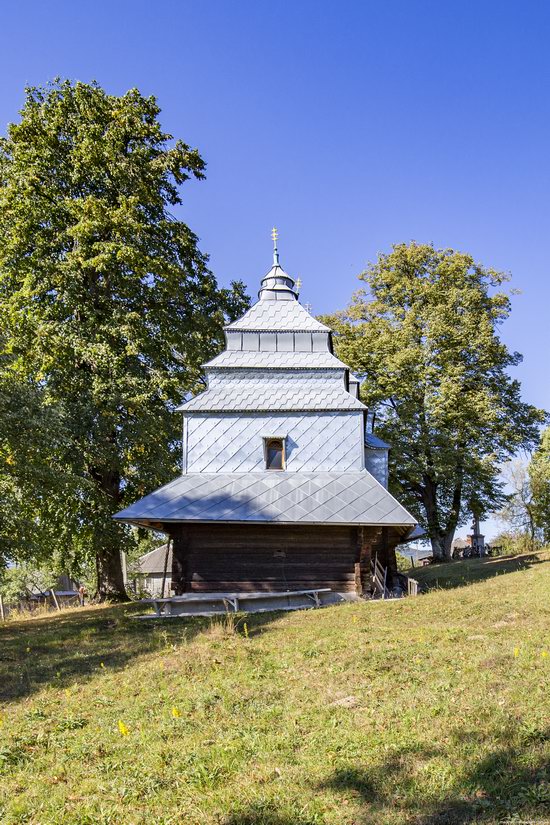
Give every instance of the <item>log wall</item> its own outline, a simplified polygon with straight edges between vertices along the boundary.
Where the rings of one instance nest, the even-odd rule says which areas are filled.
[[[356,565],[365,566],[366,558],[362,543],[361,528],[342,526],[232,525],[224,524],[197,524],[181,526],[173,533],[174,543],[172,585],[177,593],[193,591],[245,591],[296,590],[314,587],[327,587],[340,592],[357,590],[357,577],[363,578],[361,570],[357,571]]]
[[[254,525],[212,523],[208,524],[167,525],[163,528],[174,540],[173,553],[172,586],[176,593],[219,591],[282,591],[326,587],[339,592],[355,592],[361,595],[368,595],[371,588],[370,563],[376,552],[382,565],[388,567],[390,583],[395,567],[395,546],[399,540],[399,532],[390,528],[340,526],[278,525],[274,524]]]

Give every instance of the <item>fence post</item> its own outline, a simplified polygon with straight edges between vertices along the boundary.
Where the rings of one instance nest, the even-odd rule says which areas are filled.
[[[54,590],[52,587],[51,591],[50,591],[55,605],[58,611],[62,610],[61,609]]]
[[[5,622],[5,612],[4,608],[3,597],[1,593],[0,594],[0,616],[3,622],[4,620]]]

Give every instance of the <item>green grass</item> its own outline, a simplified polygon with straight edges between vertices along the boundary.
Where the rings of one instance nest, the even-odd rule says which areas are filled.
[[[237,625],[203,619],[145,623],[132,619],[136,606],[90,608],[6,624],[0,628],[0,822],[4,825],[85,825],[169,825],[344,825],[486,823],[523,820],[550,824],[550,645],[549,630],[550,554],[538,554],[522,569],[453,589],[436,589],[416,599],[355,604],[314,611],[246,617]],[[488,567],[477,560],[435,569],[417,572],[427,581],[462,583],[459,576],[482,578]]]
[[[497,576],[527,569],[534,565],[549,561],[550,555],[547,551],[537,553],[533,552],[519,555],[500,557],[486,557],[452,561],[441,564],[434,564],[423,567],[410,568],[407,573],[421,583],[424,589],[445,588],[452,588],[467,585]]]

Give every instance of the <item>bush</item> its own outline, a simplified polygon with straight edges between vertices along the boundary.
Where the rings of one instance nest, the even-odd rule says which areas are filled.
[[[491,555],[496,556],[518,555],[526,553],[535,552],[541,549],[541,543],[535,539],[533,539],[528,535],[519,531],[504,531],[497,535],[490,543]]]

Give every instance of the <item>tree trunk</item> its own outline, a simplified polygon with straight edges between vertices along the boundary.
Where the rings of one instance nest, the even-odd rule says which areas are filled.
[[[97,590],[100,601],[127,601],[128,599],[124,583],[120,553],[120,549],[115,547],[104,547],[96,553],[97,579]]]
[[[441,561],[447,561],[452,559],[452,543],[455,531],[455,527],[454,526],[446,532],[442,530],[435,536],[430,537],[434,559]]]
[[[456,484],[453,493],[453,498],[446,525],[442,526],[440,522],[441,516],[437,499],[437,484],[430,478],[425,475],[422,491],[422,500],[427,518],[428,528],[432,549],[433,558],[437,561],[444,561],[452,559],[452,543],[460,512],[462,491],[462,477]]]
[[[120,497],[120,480],[117,472],[107,472],[102,474],[94,473],[96,482],[106,497],[108,502],[112,502],[112,507],[99,517],[94,527],[94,546],[96,562],[97,582],[97,594],[100,601],[128,601],[125,587],[121,556],[122,547],[123,527],[112,520],[112,515],[118,508]]]
[[[430,538],[432,550],[432,554],[435,561],[443,561],[445,557],[444,536],[439,521],[439,516],[437,498],[437,488],[435,483],[427,476],[425,476],[422,491],[422,501],[426,514],[428,526],[428,534]]]

